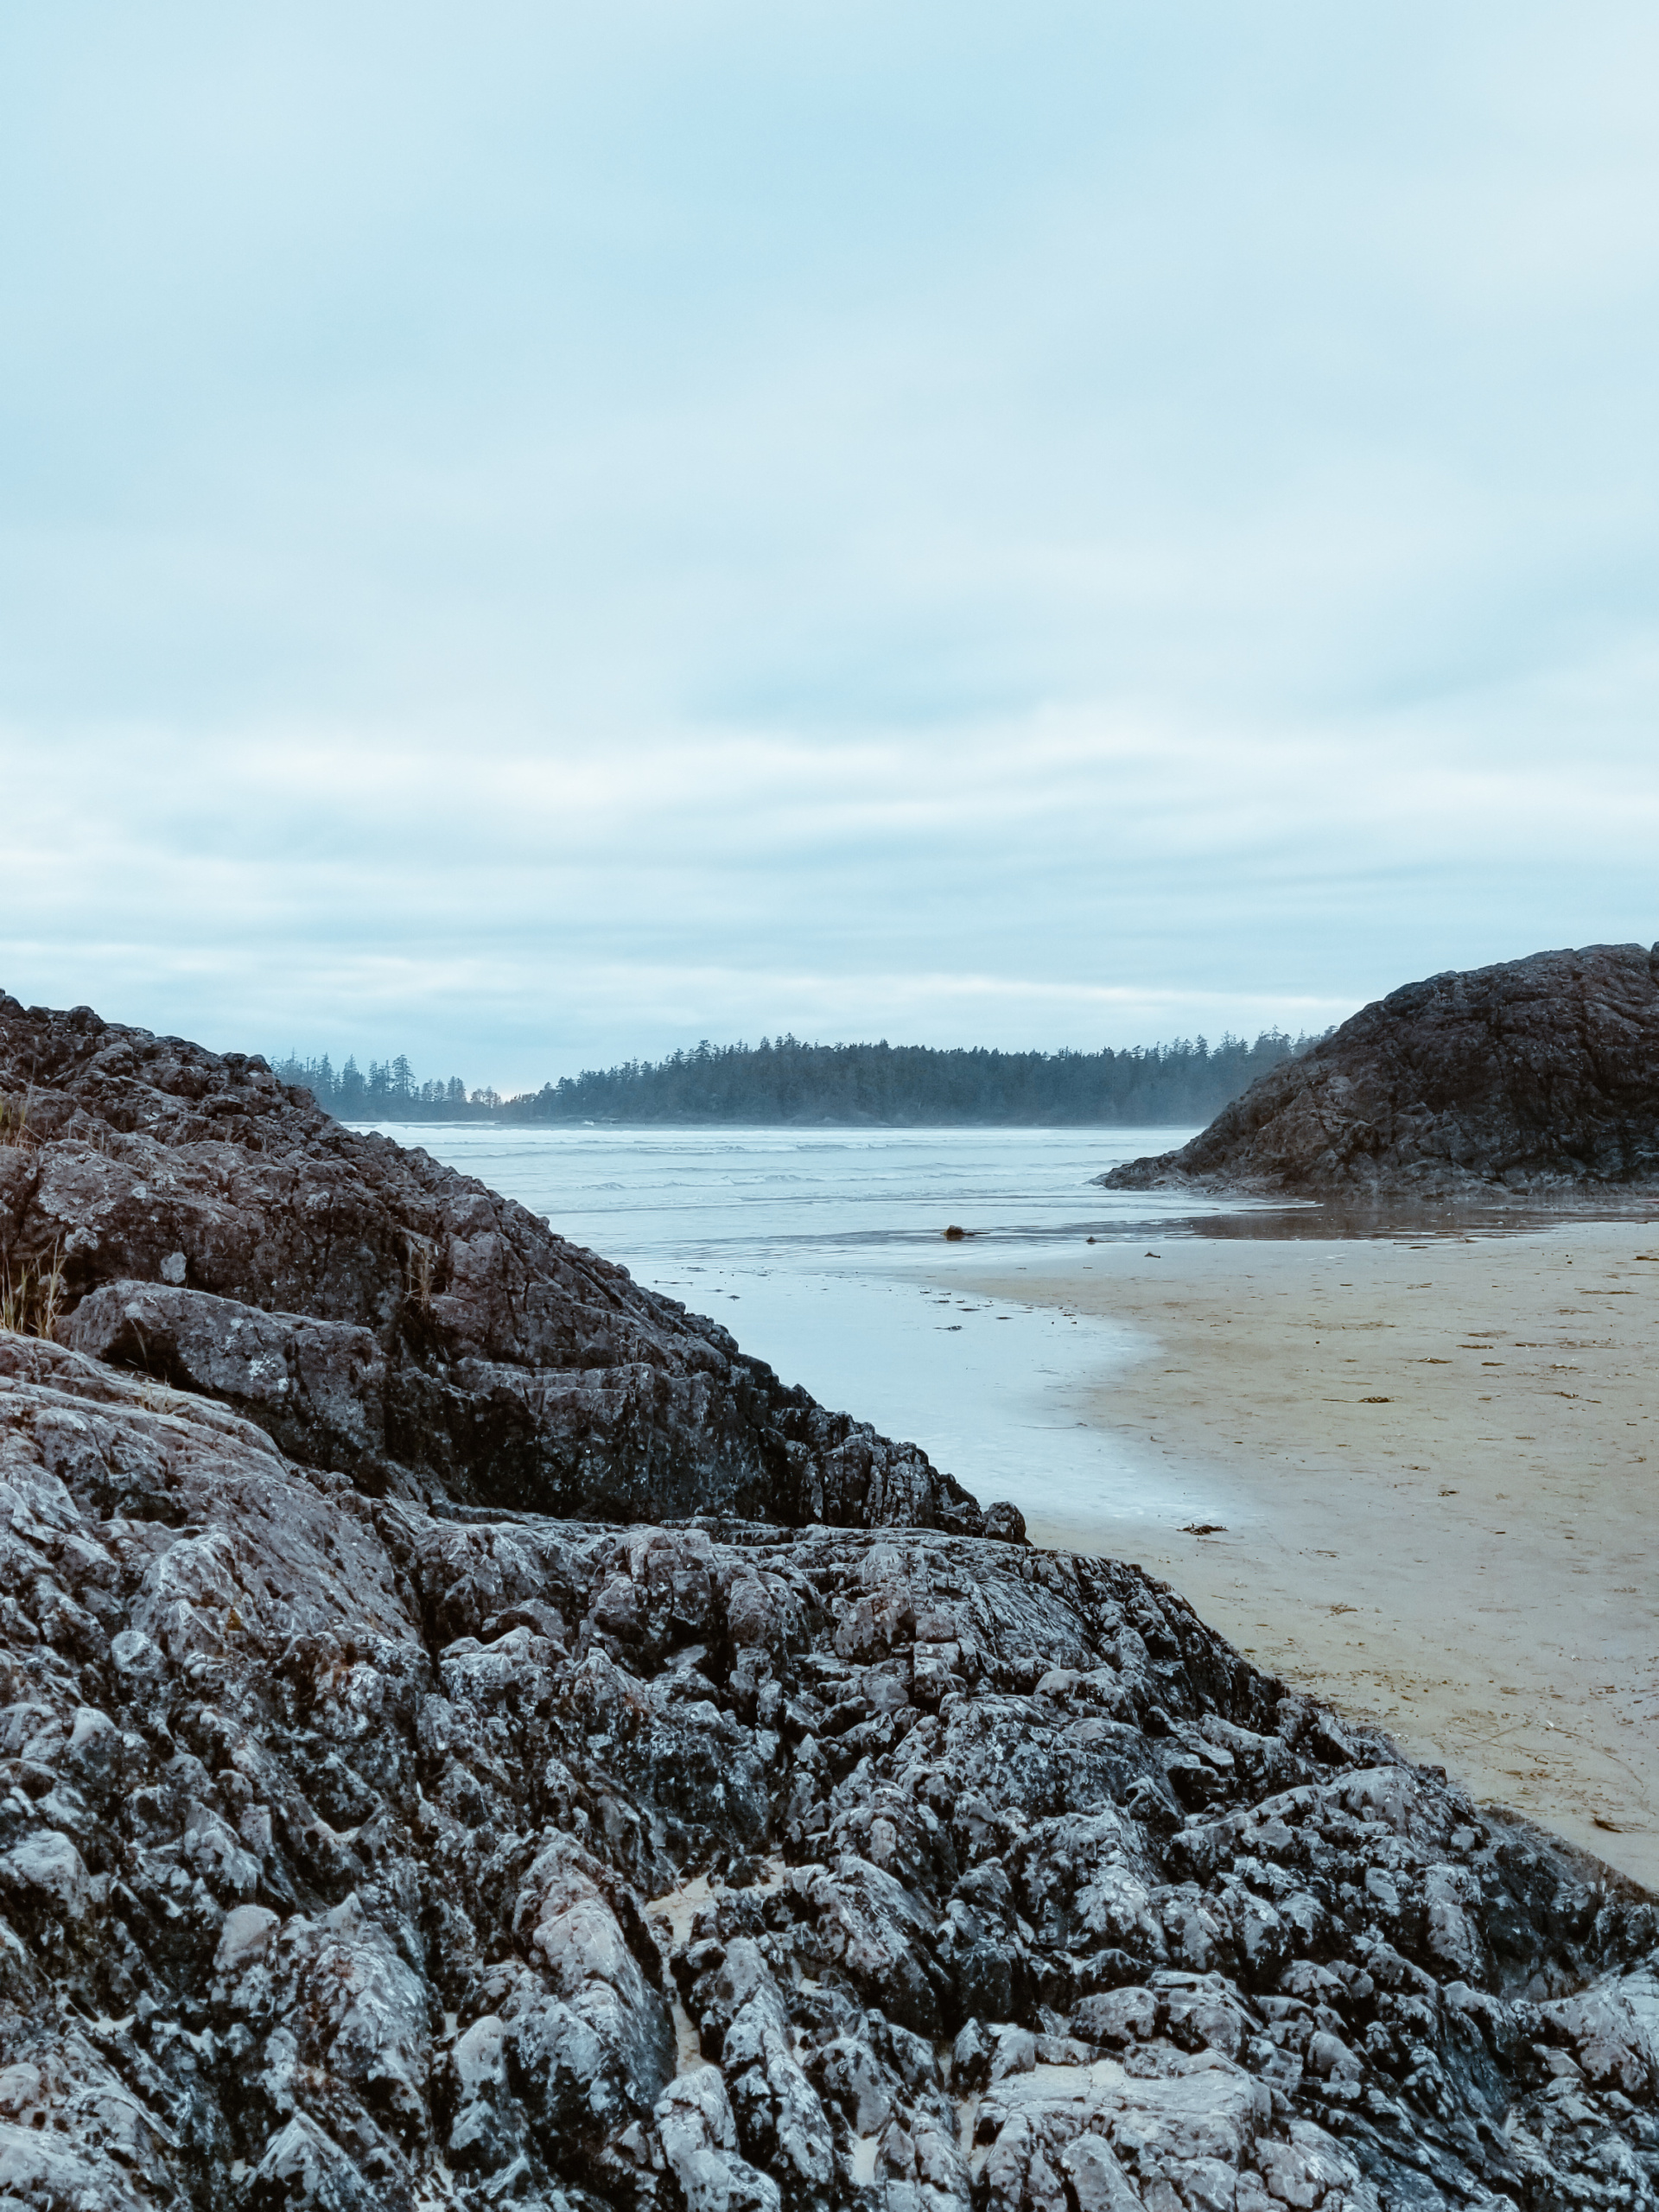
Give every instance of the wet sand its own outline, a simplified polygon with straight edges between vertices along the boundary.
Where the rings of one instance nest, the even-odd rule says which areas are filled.
[[[1014,1268],[950,1268],[951,1287],[1058,1312],[1104,1317],[1129,1332],[1130,1351],[1072,1410],[1111,1436],[1163,1485],[1184,1470],[1216,1535],[1100,1515],[1033,1527],[1033,1540],[1131,1557],[1169,1581],[1262,1665],[1390,1731],[1411,1757],[1443,1764],[1484,1801],[1504,1803],[1572,1838],[1641,1881],[1659,1889],[1659,1453],[1651,1377],[1659,1342],[1659,1224],[1591,1222],[1471,1242],[1166,1240],[1146,1248],[1104,1243]]]

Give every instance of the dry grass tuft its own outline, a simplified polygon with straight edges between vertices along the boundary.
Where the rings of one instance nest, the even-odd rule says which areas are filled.
[[[26,1094],[10,1094],[0,1090],[0,1148],[26,1150],[36,1148],[38,1139],[29,1125],[29,1099]]]
[[[410,1303],[421,1313],[430,1313],[435,1261],[435,1249],[428,1240],[410,1236],[408,1245],[408,1294]]]
[[[63,1309],[64,1281],[60,1243],[54,1245],[49,1262],[22,1262],[14,1265],[10,1255],[0,1249],[0,1329],[49,1338]]]

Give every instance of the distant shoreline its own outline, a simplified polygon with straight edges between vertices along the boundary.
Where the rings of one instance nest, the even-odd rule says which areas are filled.
[[[531,1129],[700,1129],[727,1128],[894,1130],[995,1129],[1030,1132],[1090,1129],[1119,1132],[1127,1129],[1155,1130],[1191,1128],[1186,1120],[1014,1119],[983,1120],[925,1118],[892,1120],[862,1117],[663,1116],[651,1117],[549,1116],[481,1109],[462,1114],[438,1116],[416,1112],[388,1112],[368,1116],[333,1116],[346,1128],[373,1128],[386,1125],[441,1128],[492,1126]]]
[[[359,1067],[352,1057],[337,1071],[327,1056],[304,1060],[294,1051],[270,1064],[280,1080],[309,1090],[315,1102],[343,1122],[406,1114],[409,1118],[661,1126],[722,1125],[1203,1128],[1262,1075],[1319,1040],[1265,1030],[1252,1042],[1226,1034],[1214,1047],[1202,1036],[1128,1049],[1008,1051],[995,1047],[810,1043],[790,1036],[677,1052],[663,1060],[588,1070],[515,1095],[468,1085],[460,1076],[421,1080],[406,1055]]]

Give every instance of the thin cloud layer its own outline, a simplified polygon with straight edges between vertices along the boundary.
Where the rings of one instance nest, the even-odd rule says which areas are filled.
[[[390,1052],[506,1086],[698,1038],[773,1032],[1077,1046],[1330,1020],[1407,976],[1558,944],[1653,935],[1656,351],[1653,19],[1632,5],[1572,22],[1542,8],[1045,10],[688,7],[290,10],[264,21],[170,3],[143,13],[72,4],[0,30],[0,215],[12,309],[0,339],[1,986],[245,1046]]]

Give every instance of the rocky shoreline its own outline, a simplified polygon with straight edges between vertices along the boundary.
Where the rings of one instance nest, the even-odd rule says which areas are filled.
[[[56,1014],[0,995],[0,1084],[15,1141],[0,1143],[0,1261],[10,1285],[52,1285],[53,1324],[70,1344],[224,1402],[264,1428],[290,1457],[345,1473],[370,1495],[633,1520],[721,1510],[796,1522],[919,1525],[1020,1537],[1013,1508],[981,1508],[921,1452],[785,1386],[716,1323],[633,1282],[626,1269],[558,1236],[540,1217],[418,1151],[336,1123],[258,1061],[104,1022],[88,1007]]]
[[[1095,1179],[1103,1188],[1310,1198],[1340,1203],[1499,1203],[1519,1197],[1564,1200],[1659,1187],[1659,949],[1628,944],[1542,953],[1473,971],[1448,971],[1405,987],[1366,1007],[1305,1053],[1271,1070],[1185,1147],[1127,1163]]]
[[[0,1886],[8,1924],[0,2012],[0,2184],[23,2203],[360,2208],[486,2205],[1020,2207],[1649,2202],[1659,2155],[1652,2048],[1654,1905],[1594,1862],[1474,1807],[1454,1786],[1258,1674],[1166,1588],[1125,1566],[925,1531],[792,1531],[756,1523],[616,1529],[529,1516],[459,1522],[288,1463],[250,1423],[54,1345],[0,1336],[8,1795],[0,1802]]]
[[[4,1090],[29,1104],[0,1145],[9,1287],[34,1303],[0,1342],[0,2197],[45,2212],[312,2208],[317,2212],[1201,2212],[1659,2202],[1659,1908],[1596,1860],[1504,1816],[1251,1666],[1166,1586],[1122,1563],[1033,1548],[925,1460],[782,1388],[725,1336],[435,1163],[334,1128],[252,1064],[0,1001]]]

